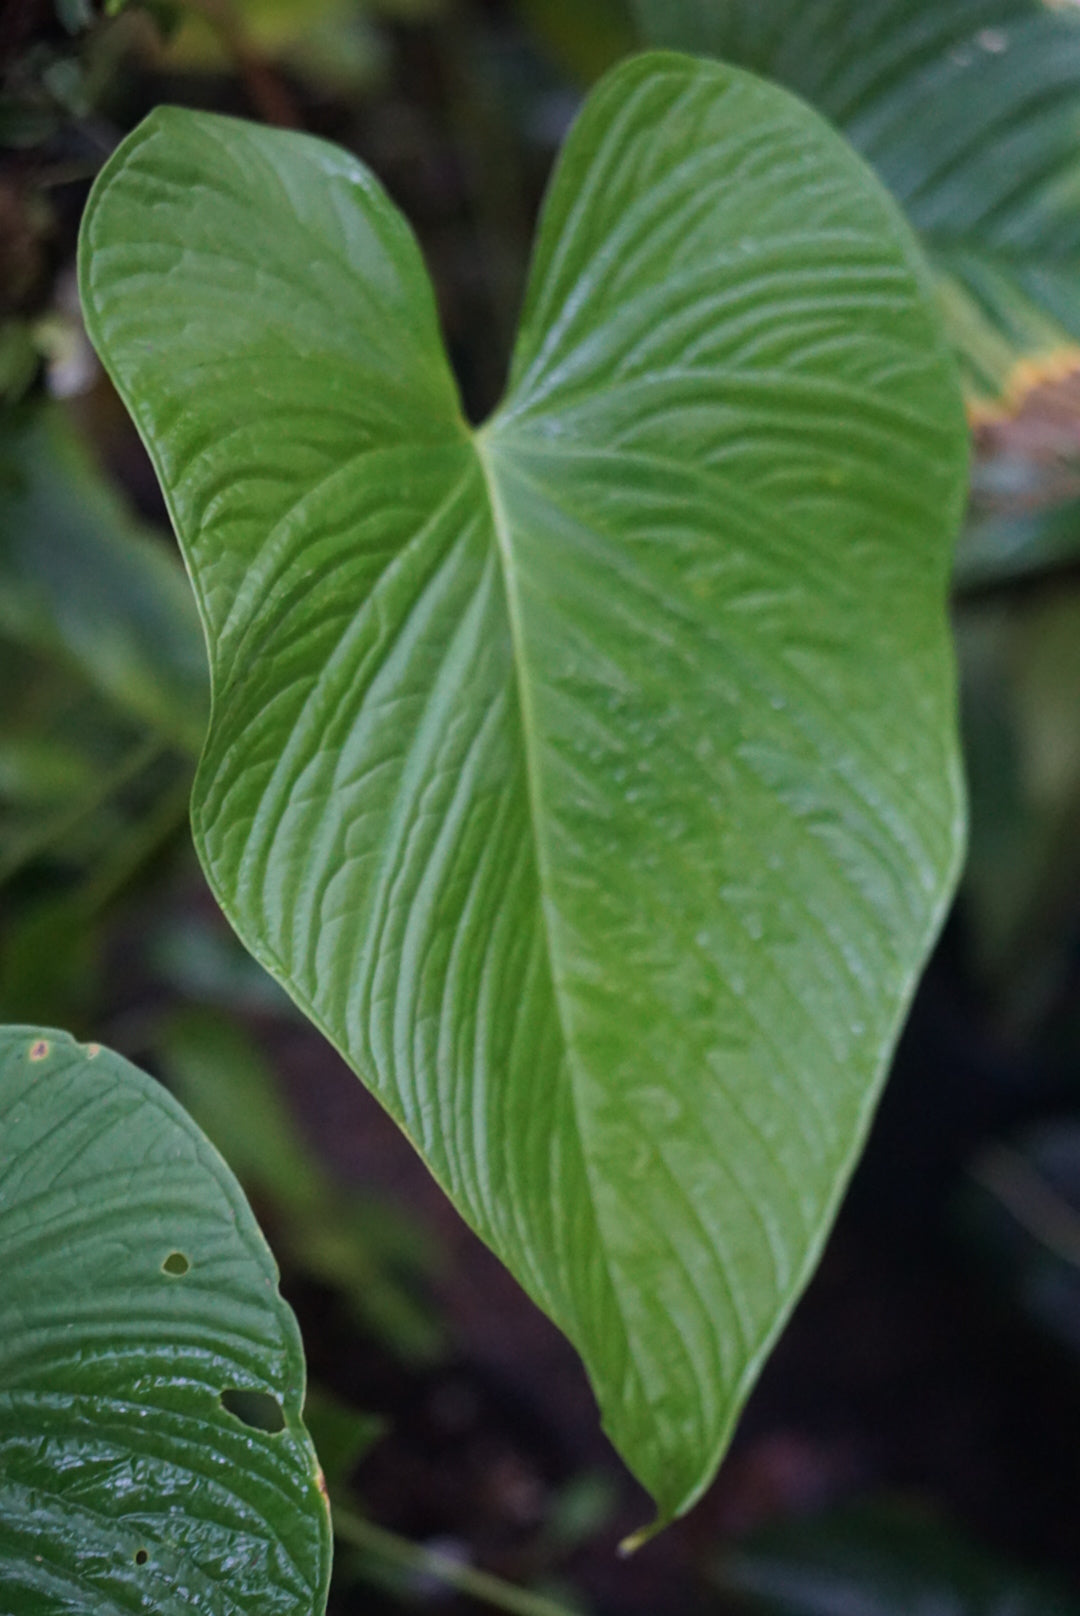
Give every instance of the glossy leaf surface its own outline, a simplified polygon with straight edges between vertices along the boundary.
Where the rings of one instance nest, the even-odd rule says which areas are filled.
[[[1080,366],[1080,19],[1073,5],[1042,0],[632,0],[645,40],[715,54],[793,87],[839,126],[881,174],[922,236],[933,265],[950,333],[962,356],[970,400],[983,411],[1014,410],[1034,381]]]
[[[277,1293],[277,1270],[238,1185],[203,1135],[161,1087],[120,1057],[56,1033],[16,1026],[0,1030],[0,1588],[0,1608],[24,1616],[121,1616],[153,1610],[161,1616],[311,1616],[324,1608],[329,1566],[329,1523],[313,1449],[301,1423],[305,1366],[295,1319]],[[223,1407],[222,1393],[255,1393],[285,1426],[276,1434],[254,1428]]]
[[[624,64],[595,91],[569,137],[546,201],[506,402],[476,435],[462,421],[419,251],[403,221],[362,165],[320,142],[194,114],[156,112],[104,170],[83,225],[82,290],[92,336],[149,443],[189,560],[214,660],[214,712],[193,806],[207,876],[243,939],[332,1039],[400,1122],[466,1217],[582,1352],[610,1435],[668,1516],[688,1506],[710,1478],[748,1388],[812,1267],[866,1126],[899,1022],[953,884],[961,838],[952,663],[942,607],[967,462],[959,396],[912,242],[885,194],[841,140],[788,94],[715,64],[657,55]]]

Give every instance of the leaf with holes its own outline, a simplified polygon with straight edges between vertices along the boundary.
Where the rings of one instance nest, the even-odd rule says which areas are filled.
[[[506,402],[475,434],[462,420],[420,254],[405,224],[362,164],[322,142],[202,115],[159,110],[126,142],[100,177],[83,226],[80,281],[91,334],[149,444],[188,559],[213,655],[213,715],[192,811],[210,883],[238,931],[396,1116],[463,1213],[583,1354],[610,1435],[668,1517],[688,1507],[711,1476],[751,1382],[813,1266],[865,1130],[903,1011],[952,889],[963,832],[944,592],[967,466],[960,398],[913,244],[887,196],[838,136],[786,93],[714,64],[654,55],[619,67],[593,94],[569,138],[546,201]]]
[[[1072,5],[1046,0],[632,0],[644,38],[656,43],[716,54],[792,87],[831,118],[878,170],[921,233],[934,270],[950,334],[963,361],[968,392],[977,416],[1013,412],[1032,385],[1080,369],[1080,18]]]
[[[161,1616],[313,1616],[324,1610],[330,1558],[329,1520],[313,1448],[301,1422],[305,1365],[295,1319],[277,1292],[277,1269],[234,1177],[195,1125],[159,1085],[115,1054],[76,1043],[64,1034],[11,1026],[0,1030],[0,1578],[0,1609],[32,1616],[159,1612]]]

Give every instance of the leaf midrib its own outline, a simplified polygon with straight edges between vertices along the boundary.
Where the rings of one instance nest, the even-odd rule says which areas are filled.
[[[525,634],[508,520],[487,445],[487,428],[482,428],[473,434],[473,442],[490,511],[493,534],[503,582],[510,632],[514,682],[522,730],[526,787],[533,841],[536,852],[537,875],[548,964],[551,972],[560,1033],[571,1071],[575,1118],[580,1136],[581,1130],[574,1073],[576,1066],[555,958],[550,905],[548,856],[542,831],[543,811],[538,766],[534,755],[536,723],[529,686],[525,676]]]
[[[561,1041],[565,1051],[573,1115],[579,1142],[585,1182],[594,1223],[600,1235],[599,1250],[622,1330],[626,1351],[641,1391],[644,1384],[618,1286],[608,1254],[607,1236],[599,1206],[585,1131],[582,1124],[582,1108],[579,1090],[579,1065],[570,1031],[554,941],[551,914],[549,858],[542,829],[544,823],[539,770],[534,754],[536,725],[526,674],[525,633],[518,589],[510,528],[488,444],[496,418],[471,435],[491,515],[492,529],[504,587],[510,632],[514,683],[521,723],[526,787],[537,873],[545,947]],[[568,1296],[576,1317],[576,1307]],[[586,1333],[578,1327],[582,1340]]]

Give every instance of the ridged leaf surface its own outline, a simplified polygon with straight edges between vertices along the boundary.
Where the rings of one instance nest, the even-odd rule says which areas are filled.
[[[1013,409],[1031,383],[1080,366],[1080,15],[1070,0],[685,0],[632,0],[645,40],[715,54],[796,89],[838,125],[879,171],[921,233],[933,265],[950,333],[963,359],[969,396],[979,413]]]
[[[324,1609],[329,1567],[329,1522],[310,1441],[301,1423],[305,1365],[295,1320],[277,1292],[277,1270],[236,1181],[203,1135],[158,1084],[116,1055],[52,1032],[14,1026],[0,1030],[0,1592],[0,1610],[22,1616],[122,1616],[316,1616]],[[276,1433],[252,1427],[222,1403],[222,1393],[254,1393],[284,1427]]]
[[[211,884],[242,937],[336,1044],[402,1125],[466,1217],[582,1352],[610,1435],[668,1516],[686,1508],[711,1476],[747,1389],[813,1265],[869,1118],[899,1022],[953,886],[962,826],[944,590],[967,462],[959,395],[913,244],[884,192],[839,138],[788,94],[718,65],[663,55],[634,59],[601,83],[568,138],[543,215],[506,402],[476,434],[462,420],[420,254],[407,228],[363,165],[321,142],[200,115],[156,112],[102,174],[83,229],[82,288],[91,333],[154,455],[199,596],[213,659],[214,714],[194,800],[195,832]]]

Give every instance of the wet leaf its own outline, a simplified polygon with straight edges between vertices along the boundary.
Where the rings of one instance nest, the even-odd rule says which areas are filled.
[[[322,142],[201,115],[159,109],[103,171],[83,225],[81,284],[90,332],[151,449],[192,573],[214,660],[214,716],[196,787],[193,825],[210,882],[238,932],[397,1117],[459,1208],[582,1352],[611,1437],[669,1517],[688,1507],[711,1477],[751,1382],[813,1267],[866,1128],[902,1016],[953,887],[963,834],[945,581],[967,473],[964,422],[950,362],[910,234],[871,174],[814,114],[784,92],[719,65],[655,55],[619,67],[592,96],[568,140],[546,201],[506,402],[478,433],[463,422],[415,239],[364,166]]]
[[[116,1055],[50,1031],[15,1026],[0,1030],[0,1523],[0,1607],[28,1616],[100,1616],[101,1612],[187,1616],[195,1607],[213,1616],[309,1616],[323,1611],[329,1570],[329,1521],[312,1446],[301,1423],[305,1363],[294,1317],[276,1292],[277,1270],[234,1177],[180,1107],[151,1079]],[[224,1392],[259,1396],[276,1410],[281,1427],[276,1436],[247,1423],[222,1404]]]

